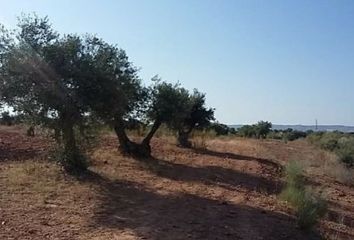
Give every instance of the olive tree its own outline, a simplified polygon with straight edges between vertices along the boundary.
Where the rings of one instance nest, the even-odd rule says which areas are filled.
[[[121,49],[114,45],[109,44],[95,37],[87,38],[88,49],[87,58],[89,65],[88,73],[84,81],[76,81],[77,92],[85,105],[97,116],[107,124],[113,128],[117,136],[119,143],[119,148],[123,153],[134,154],[141,150],[140,145],[135,143],[130,140],[125,131],[129,126],[132,119],[136,120],[142,113],[147,100],[147,89],[142,86],[137,74],[137,70],[129,60],[124,50]]]
[[[212,111],[204,108],[204,95],[195,92],[192,96],[178,84],[169,84],[154,77],[154,84],[148,88],[143,87],[137,73],[138,71],[129,60],[125,51],[94,36],[78,36],[72,34],[61,36],[53,30],[47,18],[40,18],[34,15],[20,17],[17,30],[9,31],[2,27],[0,37],[0,78],[1,102],[13,107],[15,111],[35,119],[35,122],[54,129],[56,133],[56,139],[63,144],[65,156],[62,162],[66,169],[84,170],[86,166],[80,153],[75,134],[75,129],[85,124],[86,119],[90,116],[97,117],[114,128],[122,152],[144,156],[150,156],[151,152],[150,141],[163,122],[171,127],[179,126],[179,132],[185,138],[194,127],[201,125],[212,115]],[[150,130],[141,142],[134,142],[127,136],[126,131],[132,119],[150,125]]]
[[[194,89],[193,94],[188,95],[188,102],[185,106],[185,112],[184,116],[180,121],[175,123],[175,128],[178,134],[178,142],[179,146],[184,147],[191,147],[191,144],[189,140],[189,137],[191,133],[195,128],[202,129],[210,125],[210,121],[214,120],[214,109],[206,107],[205,98],[205,94],[201,93],[196,89]]]
[[[38,123],[48,126],[60,131],[64,152],[62,162],[66,170],[82,171],[86,168],[86,164],[82,156],[79,151],[75,137],[74,128],[82,123],[86,109],[78,95],[75,86],[75,81],[86,78],[87,70],[83,44],[83,40],[79,37],[74,35],[68,35],[61,37],[53,30],[49,22],[48,18],[41,18],[35,16],[23,16],[20,18],[16,29],[11,31],[2,28],[0,49],[1,55],[0,69],[1,91],[1,100],[8,105],[13,107],[15,111],[35,118]]]
[[[254,125],[256,133],[257,138],[259,139],[264,138],[262,139],[266,138],[267,134],[271,131],[272,125],[272,123],[270,122],[264,121],[260,121],[255,125]]]
[[[154,77],[152,86],[146,88],[142,86],[138,77],[136,68],[130,63],[124,51],[114,46],[107,44],[100,40],[96,40],[102,45],[97,50],[101,53],[96,56],[105,68],[93,71],[101,73],[97,75],[92,74],[88,81],[83,82],[79,88],[84,100],[99,117],[114,128],[116,134],[119,142],[119,148],[122,153],[145,157],[151,156],[151,149],[150,142],[156,132],[163,123],[172,125],[185,119],[187,113],[186,108],[188,104],[188,91],[176,84],[172,84],[161,81],[158,77]],[[129,126],[132,119],[135,121],[143,122],[150,127],[148,132],[141,142],[133,142],[127,135],[126,130]]]
[[[151,95],[151,103],[148,110],[147,115],[148,119],[153,122],[152,126],[150,131],[143,141],[142,143],[146,146],[148,146],[151,139],[154,134],[163,122],[172,129],[177,129],[183,132],[182,128],[187,125],[189,120],[191,116],[191,110],[193,106],[188,90],[182,87],[178,84],[173,84],[160,81],[158,78],[154,78],[155,83],[152,88]]]

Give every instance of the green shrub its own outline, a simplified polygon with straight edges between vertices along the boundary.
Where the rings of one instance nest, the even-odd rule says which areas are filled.
[[[324,133],[319,141],[319,144],[321,148],[326,150],[333,151],[337,149],[338,147],[338,141],[341,137],[342,136],[340,133],[336,132],[328,132]]]
[[[314,133],[308,136],[309,142],[318,146],[325,150],[332,151],[330,152],[335,152],[341,162],[345,163],[349,167],[354,167],[354,136],[345,133],[335,132],[329,132],[327,133]]]
[[[307,230],[311,229],[317,222],[319,218],[323,217],[325,214],[327,210],[327,205],[325,200],[321,197],[315,194],[314,193],[314,192],[307,189],[302,195],[298,204],[297,209],[298,224],[300,228]]]
[[[256,124],[250,125],[245,125],[241,127],[237,130],[238,135],[242,137],[253,138],[262,139],[266,138],[271,131],[272,125],[272,123],[270,122],[264,121],[260,121]]]
[[[338,149],[336,153],[337,153],[339,160],[345,164],[349,167],[353,167],[354,165],[354,146],[353,146],[349,148],[342,148]]]
[[[5,111],[1,113],[1,117],[0,122],[3,126],[4,125],[10,126],[14,124],[14,117],[10,115],[11,114],[7,111]]]
[[[284,189],[281,194],[281,198],[286,201],[295,209],[297,218],[297,223],[301,229],[308,230],[312,228],[317,222],[319,218],[323,217],[326,212],[327,207],[325,202],[322,197],[316,194],[310,189],[306,188],[305,183],[302,166],[296,162],[290,162],[287,166],[285,171],[286,177],[286,185]]]
[[[337,148],[338,145],[337,140],[333,139],[322,139],[320,142],[321,149],[322,148],[326,150],[333,151]]]
[[[319,143],[324,133],[325,132],[315,132],[311,134],[306,135],[308,136],[307,137],[308,142],[310,142],[310,143],[315,145],[319,145]]]
[[[338,156],[339,160],[347,165],[347,166],[352,167],[354,166],[354,138],[352,137],[348,138],[341,138],[338,142],[338,150],[337,148],[336,153]]]
[[[283,132],[276,130],[274,130],[272,131],[267,134],[267,138],[270,139],[282,140],[283,138]]]
[[[256,137],[256,131],[253,125],[252,126],[250,125],[245,125],[241,127],[240,127],[237,132],[237,133],[240,137],[244,137],[249,138]]]
[[[211,123],[206,129],[207,131],[211,131],[217,134],[216,135],[216,136],[220,136],[224,135],[233,134],[235,133],[235,129],[233,128],[228,127],[227,125],[216,122],[215,123]]]
[[[291,186],[298,189],[303,188],[305,184],[304,179],[303,172],[303,168],[301,164],[295,161],[291,161],[286,167],[285,170],[286,178],[286,182],[288,186]]]
[[[307,136],[306,132],[304,132],[295,130],[290,132],[285,132],[284,135],[284,139],[286,139],[288,141],[293,141],[301,138],[305,138]]]

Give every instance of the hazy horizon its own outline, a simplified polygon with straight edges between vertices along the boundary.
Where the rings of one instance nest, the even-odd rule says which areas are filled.
[[[216,108],[216,119],[228,125],[240,123],[251,124],[261,120],[288,125],[300,124],[305,125],[314,125],[317,118],[319,125],[339,125],[354,126],[354,97],[352,93],[354,84],[354,1],[239,1],[136,1],[70,1],[50,2],[41,0],[29,1],[13,1],[1,1],[0,23],[8,27],[14,27],[21,12],[28,13],[35,12],[40,16],[48,16],[54,27],[61,33],[94,33],[111,43],[115,43],[126,51],[130,59],[140,70],[140,77],[148,84],[150,78],[157,74],[169,82],[179,82],[188,89],[196,88],[207,94],[207,102],[209,106]]]
[[[315,124],[288,124],[276,123],[272,123],[272,125],[285,126],[316,126]],[[339,126],[350,127],[354,127],[354,125],[350,125],[336,124],[318,124],[317,126]],[[233,126],[246,125],[255,124],[258,122],[253,122],[255,123],[247,123],[241,124],[243,123],[239,124],[241,123],[227,124],[227,125],[231,126],[235,125]]]

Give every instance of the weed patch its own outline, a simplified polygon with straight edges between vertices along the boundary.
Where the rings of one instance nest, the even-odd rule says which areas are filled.
[[[317,194],[310,188],[306,188],[304,176],[302,167],[299,163],[295,162],[290,162],[286,168],[286,185],[284,189],[281,194],[281,198],[289,203],[294,209],[296,211],[297,221],[300,228],[305,230],[309,230],[317,223],[318,219],[324,216],[327,210],[326,202],[321,196]]]

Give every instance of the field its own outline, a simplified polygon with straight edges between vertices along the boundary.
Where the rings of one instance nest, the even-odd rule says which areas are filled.
[[[333,155],[308,144],[304,139],[286,143],[281,141],[232,138],[216,138],[207,140],[207,149],[183,149],[176,147],[174,138],[162,136],[153,140],[152,146],[154,158],[144,161],[120,155],[118,151],[116,138],[109,134],[102,137],[99,146],[92,151],[90,171],[85,176],[75,177],[67,175],[54,163],[48,160],[47,154],[52,142],[40,135],[33,138],[25,136],[25,130],[19,127],[7,127],[1,126],[0,134],[0,239],[117,239],[121,240],[144,239],[265,239],[354,239],[354,190],[350,176],[343,176],[343,172],[335,164]],[[282,174],[284,166],[291,160],[299,161],[305,166],[307,183],[318,191],[322,191],[328,202],[329,211],[312,232],[304,232],[297,227],[293,210],[278,197],[284,183]]]

